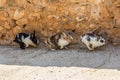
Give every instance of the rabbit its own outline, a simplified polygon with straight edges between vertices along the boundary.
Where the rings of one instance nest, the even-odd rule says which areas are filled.
[[[72,44],[73,38],[71,35],[67,34],[64,32],[60,32],[56,34],[49,37],[46,43],[49,44],[50,49],[53,50],[66,48],[67,50],[67,47],[71,42]]]
[[[102,36],[94,34],[95,33],[85,33],[87,34],[83,34],[81,37],[81,41],[86,45],[89,50],[93,50],[98,47],[105,45],[105,40]]]
[[[13,42],[18,43],[21,49],[24,49],[30,45],[34,47],[37,47],[38,43],[39,45],[39,40],[35,35],[35,30],[34,32],[30,34],[22,33],[18,33],[13,41]]]

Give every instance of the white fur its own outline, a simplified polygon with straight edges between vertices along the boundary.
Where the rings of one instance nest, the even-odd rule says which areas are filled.
[[[19,36],[21,35],[17,34],[17,38],[19,39],[16,40],[20,41],[20,37]]]
[[[40,42],[38,38],[37,40],[37,44],[41,43]]]
[[[94,50],[94,48],[99,47],[105,45],[105,42],[103,43],[101,43],[99,39],[97,42],[97,37],[90,37],[90,42],[88,41],[87,40],[88,35],[84,35],[86,36],[81,37],[82,42],[86,45],[89,50]],[[90,48],[89,45],[92,44],[93,48]],[[100,39],[104,40],[105,41],[105,39],[101,37]]]
[[[36,47],[36,45],[31,41],[30,36],[29,34],[29,37],[25,38],[22,36],[22,43],[23,41],[26,45],[27,48],[29,45]]]
[[[65,46],[66,46],[70,43],[66,40],[64,39],[59,39],[58,44],[59,45],[61,49]]]

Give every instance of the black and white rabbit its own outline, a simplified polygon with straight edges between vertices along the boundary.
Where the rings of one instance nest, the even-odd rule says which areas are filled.
[[[89,50],[93,50],[97,47],[99,47],[105,45],[105,40],[102,36],[94,34],[95,33],[85,33],[87,34],[83,34],[81,37],[81,41],[86,45]]]
[[[23,49],[24,49],[30,45],[30,46],[37,47],[37,44],[39,44],[39,40],[35,35],[35,30],[34,32],[30,34],[22,33],[18,33],[13,41],[19,44],[20,48]]]
[[[58,33],[49,37],[46,43],[50,45],[49,46],[51,50],[60,49],[67,48],[67,47],[73,40],[72,36],[68,34],[64,33],[66,32],[61,32],[59,33]]]

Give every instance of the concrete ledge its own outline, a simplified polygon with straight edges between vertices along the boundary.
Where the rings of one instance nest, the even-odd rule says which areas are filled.
[[[91,52],[92,51],[89,51],[85,48],[84,47],[82,48],[78,46],[76,49],[74,46],[70,46],[71,49],[70,50],[66,50],[50,51],[43,47],[45,46],[41,45],[40,44],[39,48],[33,49],[35,48],[29,48],[25,50],[20,50],[20,49],[16,47],[2,46],[0,48],[0,80],[120,80],[120,46],[116,47],[110,46],[111,45],[103,47]]]

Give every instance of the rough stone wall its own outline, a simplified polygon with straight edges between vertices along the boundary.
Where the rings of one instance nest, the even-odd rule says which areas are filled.
[[[16,34],[20,32],[26,32],[28,33],[34,31],[32,30],[36,30],[38,36],[43,39],[53,34],[54,33],[64,30],[66,30],[70,32],[76,40],[75,42],[78,40],[80,35],[87,32],[91,32],[95,30],[96,33],[98,33],[102,34],[111,42],[115,44],[120,44],[120,0],[0,0],[0,44],[13,44],[12,40],[13,40]]]

